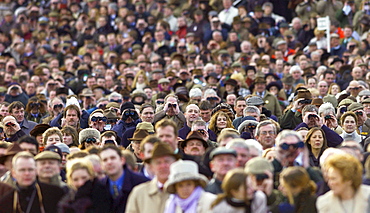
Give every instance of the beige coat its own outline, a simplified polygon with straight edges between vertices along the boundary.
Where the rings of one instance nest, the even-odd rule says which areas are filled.
[[[256,191],[253,201],[251,205],[251,212],[256,213],[266,213],[268,212],[267,203],[267,199],[265,194],[261,191]],[[212,210],[213,213],[245,213],[245,208],[240,208],[234,207],[228,204],[225,199],[224,200],[217,204]]]
[[[163,213],[166,201],[169,197],[169,193],[162,192],[157,185],[157,180],[155,177],[152,181],[146,182],[134,187],[128,198],[126,209],[125,213]]]
[[[342,204],[338,196],[335,196],[332,191],[330,191],[325,194],[319,197],[318,198],[316,204],[317,209],[319,213],[333,213],[331,212],[340,213],[345,213],[345,211],[342,207]],[[353,213],[362,213],[369,212],[370,210],[369,202],[370,200],[370,186],[365,185],[361,185],[357,192],[356,193],[354,199],[355,206],[353,210]]]
[[[211,213],[211,206],[212,202],[216,199],[217,196],[211,193],[203,191],[200,198],[198,202],[197,209],[196,213]],[[181,208],[182,207],[177,206],[176,209],[177,210],[173,213],[181,213],[183,212]],[[166,203],[166,206],[170,205],[169,204],[169,198]]]

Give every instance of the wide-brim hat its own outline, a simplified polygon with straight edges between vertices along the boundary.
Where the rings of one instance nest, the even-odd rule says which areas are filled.
[[[177,160],[181,158],[180,155],[174,153],[174,152],[169,145],[163,142],[159,142],[155,144],[152,151],[152,155],[151,157],[144,160],[144,162],[149,163],[154,159],[157,158],[167,156],[171,156],[175,158]]]
[[[236,80],[232,79],[227,79],[229,80],[226,80],[224,84],[226,85],[224,86],[228,85],[231,85],[235,87],[238,85]]]
[[[91,89],[87,88],[85,88],[85,90],[84,88],[79,96],[82,97],[90,97],[94,96],[94,94]]]
[[[291,76],[293,75],[288,74],[284,75],[284,77],[282,78],[282,82],[287,85],[293,85],[294,83],[294,78]]]
[[[86,128],[82,130],[79,133],[79,144],[81,144],[88,138],[94,138],[99,139],[100,137],[100,133],[97,129],[91,128]]]
[[[208,182],[208,179],[203,175],[198,173],[198,166],[194,161],[186,160],[185,161],[181,160],[181,161],[174,162],[170,167],[170,174],[168,180],[164,185],[164,187],[165,191],[169,193],[174,194],[176,193],[176,189],[175,187],[176,183],[182,182],[183,181],[192,180],[198,182],[201,187],[204,189]]]
[[[275,87],[273,86],[277,87],[277,88],[279,92],[282,88],[282,86],[277,82],[273,82],[269,83],[266,87],[266,90],[269,91],[271,87]]]
[[[196,131],[190,131],[189,134],[188,134],[186,139],[181,142],[180,146],[183,150],[184,149],[188,141],[193,140],[197,140],[201,141],[205,149],[209,148],[208,147],[208,144],[203,138],[200,132]]]
[[[103,114],[106,118],[107,116],[107,119],[118,119],[121,117],[117,116],[116,112],[115,114],[115,111],[109,109],[105,109]]]
[[[337,62],[345,63],[344,62],[344,60],[340,59],[342,58],[337,57],[335,58],[334,58],[332,62],[329,64],[332,65]]]
[[[312,95],[310,91],[308,90],[300,90],[296,92],[298,93],[297,94],[294,99],[295,100],[297,100],[301,98],[306,99],[312,99]]]
[[[143,129],[136,129],[134,133],[132,138],[128,138],[128,140],[133,141],[140,141],[142,140],[149,135],[150,135],[149,132]]]
[[[137,131],[137,129],[141,129],[146,131],[150,133],[149,134],[156,132],[154,130],[154,129],[153,125],[149,122],[141,122],[137,124],[136,129]]]
[[[4,155],[0,156],[0,164],[4,164],[7,157],[16,155],[17,153],[22,151],[22,150],[18,143],[12,143],[6,150]]]
[[[254,80],[254,84],[261,83],[265,84],[266,82],[265,78],[263,77],[258,77]]]
[[[36,136],[41,135],[48,129],[52,127],[51,126],[47,124],[38,124],[30,131],[30,135],[36,138]]]

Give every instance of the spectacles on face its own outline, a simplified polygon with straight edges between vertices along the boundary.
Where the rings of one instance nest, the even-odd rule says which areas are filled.
[[[95,143],[98,141],[94,138],[87,138],[85,141],[86,143],[91,144]]]
[[[57,104],[53,106],[54,111],[55,110],[59,108],[62,108],[63,106],[63,104]]]
[[[304,142],[300,141],[294,144],[291,144],[283,143],[279,146],[284,150],[288,150],[291,146],[292,147],[295,149],[299,148],[303,148],[304,146]]]
[[[91,121],[94,122],[99,122],[100,121],[107,122],[107,118],[105,117],[99,117],[93,116],[92,118],[91,116]]]
[[[270,134],[268,135],[273,135],[276,133],[273,131],[261,131],[260,133],[261,135],[265,135]]]

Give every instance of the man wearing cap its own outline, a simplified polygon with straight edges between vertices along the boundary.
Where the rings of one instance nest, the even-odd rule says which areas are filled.
[[[251,99],[254,99],[254,97],[252,97],[247,99],[247,106],[243,111],[243,117],[234,119],[233,124],[234,127],[237,128],[241,125],[240,124],[246,119],[242,119],[248,116],[254,117],[257,122],[259,122],[261,113],[260,109],[256,106],[250,105],[248,104],[251,104]],[[263,104],[262,99],[259,97],[255,99],[258,101],[261,101]],[[253,103],[257,103],[259,102],[255,102]],[[259,100],[260,98],[261,100]]]
[[[165,118],[168,119],[173,120],[177,125],[177,129],[181,129],[186,123],[186,119],[182,112],[180,111],[179,106],[179,101],[177,96],[172,94],[165,96],[165,104],[163,110],[162,110],[155,114],[154,119],[154,124],[161,120]]]
[[[117,136],[121,138],[124,138],[123,134],[130,128],[135,127],[139,122],[139,116],[134,106],[131,102],[126,102],[122,104],[120,110],[121,108],[122,115],[121,120],[119,120],[117,124],[111,129],[116,132],[117,132]]]
[[[58,203],[65,193],[60,187],[43,183],[37,182],[36,177],[36,164],[32,154],[25,152],[21,152],[14,156],[13,163],[12,174],[16,181],[17,190],[7,195],[0,200],[1,212],[55,212]]]
[[[361,136],[362,142],[363,144],[363,140],[369,136],[370,126],[370,119],[369,119],[364,111],[364,107],[363,104],[355,102],[348,106],[348,111],[350,111],[354,112],[357,116],[358,120],[357,121],[357,125],[358,131]]]
[[[2,123],[4,127],[5,139],[5,141],[10,142],[14,142],[16,141],[23,136],[26,135],[19,125],[16,120],[13,116],[5,116],[7,117],[3,118]]]
[[[141,163],[143,162],[142,159],[140,155],[140,145],[141,141],[145,139],[150,134],[147,130],[143,129],[136,129],[134,133],[132,138],[129,138],[129,139],[131,142],[131,144],[126,148],[133,152],[134,156],[136,157],[136,161],[137,163]]]
[[[24,111],[25,109],[24,104],[18,101],[14,101],[16,102],[13,102],[9,105],[8,110],[9,114],[13,116],[14,117],[21,128],[21,129],[25,134],[29,134],[32,129],[37,125],[37,123],[30,121],[29,122],[26,118],[25,120],[25,115]]]
[[[210,167],[212,171],[214,173],[213,177],[207,185],[205,189],[205,191],[215,194],[219,194],[224,192],[221,188],[221,185],[226,173],[232,169],[236,168],[237,164],[237,155],[236,151],[232,149],[228,149],[224,147],[219,147],[215,149],[210,153]]]
[[[126,205],[128,197],[134,187],[149,180],[145,177],[140,175],[129,170],[126,165],[126,160],[123,156],[121,151],[118,147],[112,146],[105,146],[100,150],[99,154],[102,163],[102,167],[105,172],[107,176],[101,181],[109,190],[113,200],[112,212],[125,212]]]
[[[279,117],[282,115],[282,111],[279,103],[276,97],[270,93],[266,90],[266,81],[265,79],[261,77],[257,77],[254,82],[254,90],[253,95],[255,95],[259,96],[263,99],[265,108],[271,111],[272,115],[276,115],[274,116]]]
[[[155,144],[153,150],[151,158],[146,159],[145,162],[149,163],[155,176],[155,178],[149,182],[144,183],[137,186],[133,189],[128,199],[126,210],[127,213],[147,213],[145,212],[162,213],[164,210],[166,201],[170,195],[162,189],[167,180],[170,173],[170,165],[180,158],[178,155],[174,154],[171,147],[164,143],[160,142]]]
[[[289,101],[288,101],[291,95],[294,94],[294,86],[293,88],[294,81],[293,77],[289,74],[285,74],[283,78],[282,79],[283,87],[278,93],[278,97],[279,97],[284,100],[285,107],[289,105]]]
[[[5,170],[6,168],[6,172],[1,178],[0,176],[0,181],[9,185],[15,188],[16,188],[16,182],[11,173],[12,167],[12,160],[13,158],[17,153],[22,151],[21,147],[16,143],[13,143],[7,147],[4,154],[0,156],[0,164],[4,165]]]
[[[58,153],[51,151],[44,151],[35,156],[36,166],[36,170],[38,182],[49,184],[61,187],[62,188],[67,189],[67,188],[66,184],[62,181],[60,174],[61,162],[61,157]]]
[[[201,133],[198,131],[190,131],[188,135],[184,141],[182,141],[180,145],[183,150],[185,154],[193,156],[200,156],[204,155],[205,151],[208,147],[208,143],[203,139],[202,133]]]

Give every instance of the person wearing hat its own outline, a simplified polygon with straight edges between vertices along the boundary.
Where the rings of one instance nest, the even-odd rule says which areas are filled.
[[[363,104],[355,102],[348,106],[347,110],[355,113],[357,117],[357,124],[358,132],[360,133],[362,140],[368,137],[368,134],[370,130],[370,118],[368,118],[364,110],[364,108]]]
[[[4,130],[5,136],[5,141],[10,142],[14,142],[16,141],[23,136],[26,135],[19,125],[16,120],[13,116],[5,116],[7,117],[3,118],[2,123],[4,127],[3,132]]]
[[[235,150],[226,148],[224,147],[219,147],[215,149],[210,153],[210,158],[211,160],[209,164],[211,169],[214,174],[213,178],[210,181],[205,189],[205,191],[215,194],[219,194],[223,192],[222,188],[221,190],[221,185],[224,178],[227,172],[237,167],[237,154]]]
[[[36,166],[36,170],[38,182],[54,185],[63,188],[68,189],[66,188],[66,184],[62,181],[60,174],[61,170],[61,159],[60,155],[52,151],[44,151],[35,156]]]
[[[12,174],[16,182],[16,185],[19,190],[14,191],[13,193],[9,193],[0,200],[1,212],[55,212],[56,209],[58,209],[58,203],[66,193],[63,189],[57,186],[53,185],[47,184],[37,181],[36,174],[36,163],[33,155],[28,152],[21,152],[16,154],[12,163]],[[26,175],[24,171],[28,171]]]
[[[4,165],[4,167],[6,171],[4,175],[0,178],[0,181],[9,185],[15,188],[16,188],[16,182],[12,176],[11,172],[12,168],[12,160],[14,156],[18,153],[22,151],[22,149],[19,145],[18,143],[13,143],[7,147],[3,155],[0,156],[0,164]]]
[[[331,47],[330,54],[333,56],[339,56],[337,57],[342,58],[343,53],[346,51],[346,47],[341,45],[340,40],[340,36],[336,33],[331,33],[330,35],[330,39]]]
[[[91,128],[85,128],[79,132],[79,148],[82,150],[86,149],[93,146],[95,147],[99,147],[100,145],[100,133],[97,129]]]
[[[131,143],[130,138],[134,137],[133,136],[135,131],[140,129],[143,130],[147,131],[149,134],[153,134],[154,132],[154,128],[152,124],[153,123],[146,122],[145,121],[138,123],[136,126],[129,128],[124,132],[121,139],[122,139],[121,143],[120,145],[126,148],[127,147],[129,147],[132,142]]]
[[[186,139],[180,143],[180,146],[183,150],[185,154],[193,156],[200,156],[204,155],[205,151],[208,147],[208,143],[204,140],[202,133],[198,131],[190,131]]]
[[[129,146],[126,148],[132,151],[136,158],[136,162],[139,163],[143,162],[140,156],[140,142],[146,138],[144,137],[146,137],[150,134],[147,130],[143,129],[136,129],[134,133],[132,138],[128,138],[131,142]]]
[[[134,104],[131,102],[126,102],[122,104],[120,110],[122,115],[121,120],[119,120],[117,124],[111,129],[116,132],[117,132],[118,137],[123,138],[124,138],[123,135],[127,129],[134,127],[140,122],[138,113],[135,108]]]
[[[208,180],[205,176],[198,173],[198,166],[195,162],[186,160],[184,161],[178,161],[174,163],[170,166],[170,173],[168,181],[164,184],[165,191],[171,194],[166,203],[164,213],[183,212],[195,212],[202,213],[209,212],[212,202],[216,199],[216,195],[204,191],[204,188],[207,184]]]
[[[295,91],[293,86],[294,82],[293,76],[289,74],[285,74],[283,78],[282,79],[283,88],[279,90],[278,97],[285,101],[284,102],[285,106],[288,106],[289,104],[289,102],[287,101],[292,94],[294,94]]]
[[[272,115],[276,115],[274,116],[279,117],[282,115],[282,112],[278,99],[273,95],[267,91],[266,90],[266,81],[265,79],[261,77],[257,77],[254,82],[254,87],[253,94],[251,95],[259,96],[263,99],[265,108],[271,111]]]
[[[115,110],[111,109],[105,109],[103,114],[107,119],[106,125],[105,128],[107,130],[111,130],[117,123],[119,119],[119,115],[118,117],[117,114]]]

